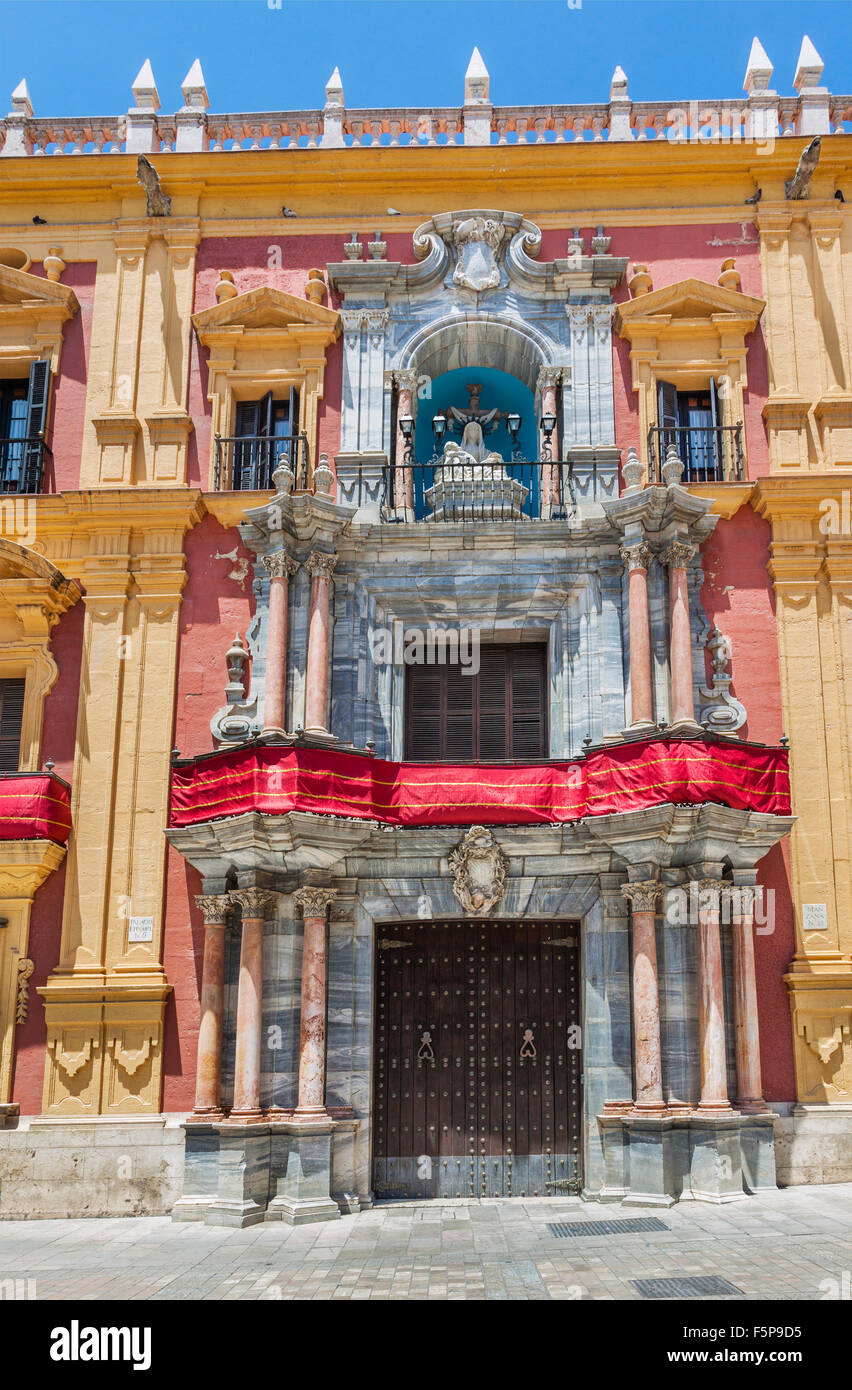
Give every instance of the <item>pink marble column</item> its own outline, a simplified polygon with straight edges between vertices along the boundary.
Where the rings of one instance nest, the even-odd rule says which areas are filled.
[[[737,1093],[736,1106],[742,1113],[752,1114],[766,1113],[768,1109],[762,1096],[762,1085],[754,939],[754,905],[758,889],[752,885],[738,886],[732,889],[733,909],[732,920]]]
[[[557,504],[559,496],[558,477],[560,454],[558,430],[556,426],[550,436],[549,447],[552,464],[543,463],[541,481],[541,513],[543,518],[549,517]],[[561,368],[544,367],[539,369],[538,384],[540,395],[540,417],[552,414],[558,421],[557,398],[557,390],[561,377]],[[539,449],[539,457],[544,461],[548,446],[547,440],[544,430],[540,428]]]
[[[687,566],[695,551],[694,546],[676,540],[659,557],[669,569],[670,656],[672,700],[671,725],[689,732],[700,730],[695,718],[693,686]]]
[[[632,1113],[646,1115],[662,1115],[666,1113],[662,1084],[662,1061],[655,923],[656,903],[660,893],[660,885],[654,880],[624,884],[621,892],[630,900],[632,913],[634,1050],[636,1089]]]
[[[224,1000],[224,972],[225,934],[233,908],[228,894],[196,896],[195,903],[204,916],[205,926],[200,1003],[200,1018],[198,1040],[195,1101],[192,1117],[201,1120],[218,1120],[224,1118],[220,1103],[221,1047]]]
[[[733,1113],[728,1097],[725,1039],[724,1001],[720,927],[720,903],[722,893],[729,891],[731,885],[723,880],[704,879],[697,882],[698,899],[698,983],[701,1098],[698,1107],[699,1113],[718,1113],[727,1115]]]
[[[403,467],[407,444],[398,423],[395,444],[395,486],[394,505],[397,510],[403,512],[407,519],[414,520],[414,499],[413,476],[411,469]],[[394,373],[394,379],[397,389],[397,423],[402,417],[409,416],[416,419],[415,400],[417,384],[417,373],[409,369],[402,369]]]
[[[311,582],[306,682],[305,729],[308,733],[327,734],[329,667],[330,596],[331,577],[336,563],[336,556],[312,550],[306,563]]]
[[[647,569],[651,556],[650,548],[643,542],[627,542],[621,548],[621,556],[628,570],[629,600],[629,641],[630,661],[631,729],[654,728],[650,634],[647,583]]]
[[[326,1009],[326,912],[328,905],[336,896],[336,890],[306,886],[296,892],[294,901],[302,910],[304,917],[301,994],[301,1013],[298,1103],[294,1119],[307,1121],[325,1117],[325,1031]]]
[[[268,615],[264,707],[264,732],[284,732],[285,724],[289,579],[298,570],[298,563],[282,550],[261,556],[262,563],[270,576],[270,590]]]
[[[263,890],[250,888],[233,891],[229,894],[231,901],[242,909],[242,933],[237,1006],[234,1093],[233,1106],[230,1113],[230,1121],[248,1123],[261,1120],[260,1093],[263,975],[262,961],[263,923],[274,910],[276,895]]]

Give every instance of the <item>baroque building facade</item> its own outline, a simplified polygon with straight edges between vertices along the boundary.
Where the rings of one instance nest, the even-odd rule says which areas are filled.
[[[632,102],[618,68],[607,105],[524,108],[492,106],[487,70],[474,52],[459,109],[349,111],[336,70],[317,112],[214,115],[196,62],[175,115],[164,116],[149,64],[139,72],[125,117],[74,123],[36,118],[23,82],[0,129],[0,595],[0,793],[0,1215],[162,1212],[215,1224],[333,1219],[387,1197],[580,1196],[637,1205],[733,1200],[775,1185],[852,1177],[852,959],[848,830],[850,707],[845,693],[852,416],[848,330],[852,101],[821,86],[822,61],[805,39],[790,99],[772,89],[772,64],[754,41],[741,100],[681,108]]]

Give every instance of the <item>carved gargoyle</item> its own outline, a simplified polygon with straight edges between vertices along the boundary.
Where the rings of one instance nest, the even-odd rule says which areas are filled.
[[[794,177],[785,183],[785,192],[788,200],[799,200],[807,198],[809,182],[819,160],[821,148],[821,139],[818,135],[807,146],[800,157]]]
[[[149,160],[143,155],[139,155],[137,162],[137,177],[146,192],[146,215],[150,217],[168,216],[171,212],[171,198],[162,191],[158,174]]]

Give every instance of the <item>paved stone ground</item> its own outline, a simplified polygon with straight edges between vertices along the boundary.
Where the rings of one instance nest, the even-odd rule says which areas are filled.
[[[852,1297],[852,1184],[780,1190],[720,1207],[691,1202],[660,1212],[570,1200],[391,1203],[340,1221],[293,1229],[278,1223],[261,1224],[241,1231],[171,1221],[165,1217],[0,1222],[0,1280],[33,1280],[27,1295],[38,1300],[405,1299],[459,1300],[640,1299],[630,1279],[721,1274],[751,1299],[820,1300],[832,1291],[825,1281],[836,1280],[839,1296]],[[669,1229],[659,1232],[557,1238],[548,1232],[547,1223],[622,1219],[657,1215]]]

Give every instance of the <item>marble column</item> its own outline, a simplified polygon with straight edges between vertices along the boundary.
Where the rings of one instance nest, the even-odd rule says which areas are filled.
[[[303,910],[304,930],[302,965],[300,1047],[297,1110],[293,1113],[296,1120],[315,1121],[326,1117],[325,1100],[325,1038],[327,959],[326,944],[326,912],[328,905],[337,895],[336,890],[309,886],[296,891],[295,902]]]
[[[695,719],[687,567],[695,552],[695,546],[676,540],[661,553],[660,560],[669,568],[670,663],[671,673],[672,708],[670,722],[674,731],[699,732],[700,728]]]
[[[270,892],[254,888],[234,890],[229,895],[231,902],[242,909],[242,932],[237,1006],[234,1092],[230,1120],[247,1123],[261,1120],[260,1091],[263,979],[262,954],[264,921],[274,912],[277,896]]]
[[[329,682],[330,591],[331,579],[337,556],[312,550],[306,562],[311,581],[306,679],[305,732],[327,734]]]
[[[662,1084],[662,1062],[655,918],[655,910],[660,891],[659,883],[652,880],[623,884],[621,891],[631,904],[633,953],[633,1003],[635,1078],[635,1098],[631,1114],[663,1116],[666,1112]]]
[[[270,576],[270,590],[268,615],[263,732],[285,732],[289,580],[298,570],[298,563],[283,550],[261,555],[261,561]]]
[[[732,920],[737,1095],[736,1106],[744,1114],[763,1114],[768,1110],[762,1095],[759,1022],[758,1018],[754,938],[754,905],[758,889],[751,885],[736,885],[732,890],[733,909]]]
[[[402,512],[406,520],[414,520],[414,494],[413,475],[411,469],[403,466],[407,445],[399,425],[400,418],[407,416],[416,417],[415,400],[417,384],[417,373],[410,369],[404,369],[394,372],[394,379],[397,390],[397,409],[396,416],[397,424],[394,461],[394,506],[397,512]]]
[[[630,730],[654,729],[650,632],[647,581],[647,569],[652,554],[645,542],[633,541],[624,543],[620,553],[628,571],[631,716]]]
[[[728,1098],[725,1035],[723,976],[720,931],[720,907],[721,895],[730,891],[731,883],[716,879],[701,879],[695,885],[698,892],[698,996],[701,1098],[697,1108],[700,1114],[732,1115],[733,1111]]]
[[[539,457],[544,461],[548,452],[553,464],[543,463],[541,477],[541,516],[545,519],[551,516],[554,509],[558,507],[559,499],[559,474],[560,448],[558,430],[555,426],[548,443],[544,430],[540,428]],[[545,415],[552,415],[558,422],[557,391],[561,378],[561,368],[544,367],[539,369],[537,384],[540,392],[540,418]]]
[[[192,1117],[201,1120],[217,1120],[223,1118],[220,1102],[221,1052],[224,999],[224,976],[225,934],[233,907],[228,894],[195,896],[195,903],[203,914],[205,925],[196,1074],[196,1090]]]

